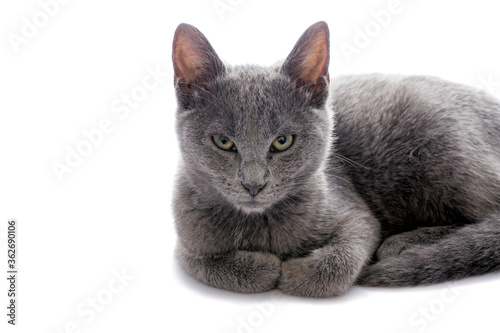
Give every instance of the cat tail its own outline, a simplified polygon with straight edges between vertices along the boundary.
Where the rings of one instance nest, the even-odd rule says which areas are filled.
[[[483,274],[500,270],[500,213],[498,215],[474,224],[466,225],[445,236],[437,242],[429,245],[416,245],[402,252],[398,256],[388,257],[366,267],[358,279],[357,284],[369,286],[411,286],[438,283]]]

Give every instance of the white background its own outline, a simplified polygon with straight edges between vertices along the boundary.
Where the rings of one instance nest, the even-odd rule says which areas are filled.
[[[484,88],[500,96],[500,18],[494,1],[400,0],[399,10],[380,26],[372,15],[388,8],[391,0],[363,1],[305,1],[219,0],[229,8],[221,14],[214,7],[215,1],[171,1],[149,0],[123,1],[71,0],[52,9],[52,16],[44,23],[41,4],[34,0],[1,2],[0,7],[0,237],[2,272],[6,271],[5,232],[8,218],[17,218],[19,225],[18,327],[6,325],[7,286],[5,277],[0,284],[0,332],[306,332],[499,332],[498,303],[500,296],[500,274],[494,274],[438,286],[396,289],[355,288],[341,297],[326,299],[307,299],[272,293],[245,295],[215,289],[202,285],[183,273],[176,264],[172,253],[176,237],[170,210],[172,186],[178,155],[178,144],[174,130],[175,103],[172,84],[171,43],[175,27],[182,22],[191,23],[204,32],[222,59],[232,63],[254,63],[269,65],[286,56],[302,32],[318,19],[327,21],[331,30],[331,74],[377,72],[434,75]],[[67,147],[74,150],[86,140],[83,132],[97,129],[102,119],[110,119],[114,127],[71,172],[64,173],[60,182],[53,168],[54,161],[66,165]],[[164,72],[161,82],[127,115],[113,112],[123,96],[139,89],[150,68]],[[354,45],[357,32],[369,27],[371,36],[349,60],[341,51],[341,43]],[[10,40],[27,32],[25,19],[43,26],[16,47]],[[131,278],[122,289],[113,275],[124,270]],[[86,304],[93,298],[98,298],[98,312]]]

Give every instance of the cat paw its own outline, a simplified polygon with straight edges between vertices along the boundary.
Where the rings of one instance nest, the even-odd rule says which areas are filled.
[[[442,226],[440,227],[424,227],[394,235],[386,239],[381,245],[377,251],[377,258],[379,261],[391,257],[399,257],[403,252],[418,245],[426,245],[436,243],[451,232],[457,228],[454,226]]]
[[[276,256],[270,253],[256,252],[238,251],[233,261],[229,262],[227,267],[228,273],[225,278],[220,280],[219,288],[231,290],[244,293],[254,293],[268,291],[276,288],[278,284],[281,274],[281,260]]]
[[[371,265],[366,267],[359,276],[356,282],[357,285],[373,287],[380,286],[386,286],[391,285],[391,280],[389,276],[389,269],[383,264],[379,263]]]
[[[346,292],[352,284],[351,279],[343,279],[339,277],[337,267],[330,267],[329,263],[321,264],[312,257],[291,259],[282,263],[282,270],[280,282],[278,286],[284,293],[296,296],[317,297],[324,297],[337,296]]]
[[[395,235],[388,238],[381,244],[376,253],[377,259],[382,260],[391,257],[399,256],[402,252],[408,248],[410,244],[409,244],[407,238],[402,235]]]
[[[281,271],[281,260],[275,255],[268,253],[261,252],[239,251],[213,257],[202,257],[191,255],[183,246],[178,246],[176,252],[181,264],[186,271],[196,279],[206,284],[217,288],[244,293],[254,293],[268,291],[276,288],[280,279]]]
[[[238,291],[246,293],[250,292],[252,293],[268,291],[276,288],[280,279],[281,273],[281,260],[276,256],[274,254],[261,252],[254,252],[238,251],[237,256],[239,262],[246,266],[245,272],[241,276]]]
[[[380,287],[396,287],[417,285],[421,283],[422,275],[425,270],[422,266],[418,264],[418,257],[410,251],[405,251],[403,255],[399,257],[393,257],[387,258],[372,265],[367,266],[358,277],[356,284],[365,286]]]

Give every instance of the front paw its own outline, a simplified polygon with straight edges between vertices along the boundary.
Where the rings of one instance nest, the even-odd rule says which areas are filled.
[[[320,260],[311,256],[292,259],[282,263],[282,270],[280,282],[278,288],[287,294],[298,296],[317,297],[327,297],[340,295],[346,292],[354,282],[355,278],[354,274],[348,272],[349,270],[345,268],[339,267],[331,260]]]
[[[193,255],[183,247],[179,245],[176,252],[181,264],[188,273],[198,280],[214,287],[244,293],[251,293],[267,291],[276,288],[281,274],[281,261],[277,256],[269,253],[242,251],[206,257]]]
[[[277,288],[281,273],[281,260],[275,255],[269,253],[259,252],[238,251],[235,256],[234,261],[228,262],[228,269],[232,272],[226,276],[226,280],[222,282],[221,288],[246,293],[250,293],[263,292]]]

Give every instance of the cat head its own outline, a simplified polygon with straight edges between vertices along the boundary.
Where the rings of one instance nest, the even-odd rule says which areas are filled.
[[[204,35],[192,25],[182,24],[176,30],[173,43],[174,84],[178,103],[177,118],[177,133],[181,151],[183,172],[196,190],[212,200],[222,200],[247,213],[260,213],[281,201],[300,196],[302,191],[307,189],[308,181],[324,167],[331,144],[332,118],[327,105],[329,78],[328,72],[329,58],[329,31],[326,22],[317,22],[304,32],[285,61],[280,66],[264,67],[250,65],[238,66],[228,66],[222,62]]]

